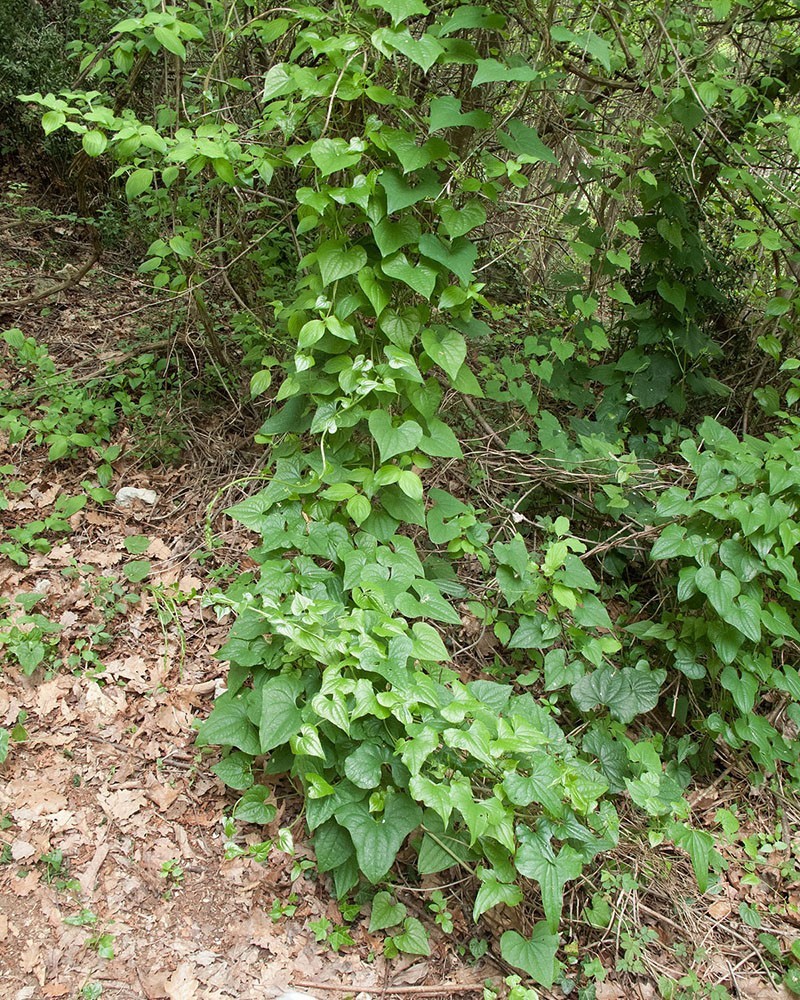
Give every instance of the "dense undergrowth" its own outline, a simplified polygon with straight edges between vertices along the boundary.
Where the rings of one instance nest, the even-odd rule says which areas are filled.
[[[503,959],[545,987],[567,982],[560,938],[564,892],[632,835],[688,854],[700,893],[713,893],[725,862],[712,833],[694,823],[687,789],[719,771],[719,752],[749,761],[753,780],[793,797],[800,782],[800,577],[800,450],[798,330],[798,6],[792,3],[468,5],[391,0],[316,6],[290,3],[265,13],[247,2],[102,5],[83,3],[106,19],[107,38],[75,44],[78,82],[71,90],[24,96],[42,109],[45,133],[72,135],[78,177],[97,159],[112,173],[111,190],[130,202],[131,224],[152,239],[139,271],[187,307],[217,368],[248,374],[268,465],[265,485],[225,511],[255,534],[254,569],[207,600],[235,620],[219,658],[230,663],[226,691],[199,730],[199,741],[227,748],[216,774],[255,802],[283,775],[300,791],[320,873],[329,873],[336,896],[458,868],[473,878],[475,921],[500,906],[523,908],[526,921],[500,936]],[[416,921],[380,892],[375,929],[393,928],[398,950],[427,950]]]

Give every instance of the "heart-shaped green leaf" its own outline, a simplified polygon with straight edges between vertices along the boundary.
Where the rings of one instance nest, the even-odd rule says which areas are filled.
[[[300,678],[283,675],[267,681],[262,688],[262,698],[259,733],[262,754],[285,743],[300,730],[302,722],[302,713],[295,703],[303,687]]]
[[[319,268],[325,287],[351,274],[359,272],[367,263],[367,255],[363,247],[355,246],[347,248],[342,241],[327,241],[318,248],[316,255]]]
[[[423,264],[411,265],[404,253],[398,253],[387,260],[382,261],[381,268],[386,276],[398,279],[416,291],[426,299],[430,299],[436,283],[437,273],[433,268]]]
[[[430,358],[449,375],[451,379],[455,379],[466,358],[467,349],[464,337],[455,331],[440,327],[434,329],[424,329],[421,337],[424,349]]]
[[[440,211],[440,217],[444,228],[449,237],[453,239],[463,236],[484,223],[487,217],[483,205],[477,199],[472,199],[458,209],[450,204],[443,205]]]
[[[477,250],[474,244],[462,237],[452,241],[449,247],[436,237],[430,234],[424,234],[419,241],[420,252],[429,258],[441,263],[460,279],[464,284],[468,284],[473,276],[473,270],[477,255]]]
[[[405,793],[397,793],[388,799],[383,815],[376,819],[370,814],[366,802],[349,803],[339,808],[335,814],[338,822],[348,830],[355,846],[360,870],[369,881],[374,884],[381,880],[390,869],[406,837],[419,826],[422,819],[422,809]]]
[[[381,461],[385,462],[393,456],[410,452],[416,448],[424,435],[421,426],[414,421],[408,420],[397,426],[393,424],[390,416],[386,411],[376,410],[371,412],[368,421],[369,429],[379,448]]]
[[[533,980],[546,988],[550,988],[555,980],[559,964],[555,958],[558,947],[558,935],[550,933],[546,924],[540,923],[535,926],[531,939],[523,938],[518,932],[511,930],[505,932],[501,938],[501,952],[503,959],[513,966],[529,974]]]

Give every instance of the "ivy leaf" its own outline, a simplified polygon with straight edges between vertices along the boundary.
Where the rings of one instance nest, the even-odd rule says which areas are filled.
[[[398,279],[416,291],[426,299],[430,299],[436,285],[437,273],[433,268],[423,264],[412,265],[404,254],[400,252],[381,262],[381,268],[386,276]]]
[[[422,818],[422,810],[406,793],[396,793],[388,799],[383,814],[375,820],[364,801],[345,804],[336,811],[336,820],[349,831],[355,845],[358,864],[363,875],[373,884],[381,880],[390,869],[405,838],[419,826]]]
[[[401,211],[425,199],[436,198],[439,194],[441,188],[437,177],[433,170],[425,170],[418,173],[416,178],[417,183],[413,186],[401,176],[397,170],[383,170],[377,179],[386,192],[387,198],[387,211],[390,215]]]
[[[426,454],[436,457],[459,458],[463,456],[461,447],[452,429],[442,421],[432,417],[427,422],[428,434],[424,436],[419,445],[419,449]]]
[[[348,831],[333,819],[329,819],[315,830],[313,837],[313,846],[317,862],[317,867],[320,873],[325,873],[339,868],[347,862],[354,854],[354,847]]]
[[[423,330],[421,339],[424,348],[429,357],[437,364],[454,380],[466,358],[467,349],[464,337],[455,331],[437,326],[436,330],[429,328]]]
[[[684,313],[686,302],[686,289],[680,282],[670,282],[665,279],[661,279],[656,286],[659,295],[680,313]]]
[[[580,711],[590,711],[600,704],[608,707],[613,717],[624,723],[629,723],[639,714],[652,710],[658,702],[661,686],[666,677],[665,670],[657,670],[626,668],[618,670],[608,665],[604,665],[576,682],[571,689],[571,695]]]
[[[327,286],[340,279],[360,271],[367,264],[367,253],[361,246],[352,246],[346,249],[344,243],[340,241],[326,241],[317,249],[316,256],[324,286]]]
[[[376,894],[372,902],[369,928],[369,932],[373,933],[400,925],[406,917],[407,909],[404,905],[393,900],[389,892],[383,891]]]
[[[324,178],[335,172],[353,166],[358,163],[361,158],[361,152],[352,149],[344,139],[338,138],[322,138],[315,141],[310,148],[309,152],[312,160],[319,169]]]
[[[381,39],[386,42],[422,69],[425,75],[445,50],[441,43],[432,35],[426,32],[418,39],[413,37],[408,30],[399,31],[381,31]]]
[[[512,66],[501,63],[494,59],[477,60],[477,68],[471,84],[473,88],[483,84],[499,82],[529,82],[539,79],[539,72],[527,64]]]
[[[216,745],[236,747],[252,757],[258,755],[261,751],[257,728],[249,719],[246,699],[242,697],[227,697],[223,695],[215,704],[209,716],[199,725],[197,741],[199,745]]]
[[[707,596],[712,606],[723,619],[733,607],[733,600],[739,593],[741,588],[738,578],[728,570],[722,570],[719,577],[710,565],[700,566],[693,580],[699,591]]]
[[[246,822],[262,825],[272,822],[277,812],[276,806],[267,800],[271,793],[270,789],[262,785],[254,785],[243,794],[234,808],[233,813],[234,818]]]
[[[388,257],[403,247],[412,244],[416,244],[420,237],[420,225],[414,218],[405,217],[397,222],[393,222],[386,218],[382,219],[373,230],[374,239],[383,257]]]
[[[378,279],[373,268],[364,266],[358,273],[358,281],[362,291],[367,297],[371,306],[375,311],[375,318],[379,317],[391,300],[391,293],[384,283]]]
[[[346,758],[344,768],[346,776],[356,787],[368,790],[378,787],[380,783],[382,766],[389,761],[388,755],[383,745],[368,743],[362,743]]]
[[[419,241],[419,250],[425,256],[442,264],[458,277],[463,284],[469,284],[473,276],[473,270],[477,256],[477,249],[473,243],[462,237],[452,241],[449,247],[435,236],[431,234],[424,234]]]
[[[456,208],[450,203],[444,204],[440,211],[440,217],[444,228],[450,238],[455,239],[468,233],[485,223],[487,217],[486,212],[481,202],[476,199],[472,199],[464,204],[461,208]]]
[[[500,940],[502,958],[513,966],[525,972],[539,985],[550,988],[555,981],[560,964],[556,959],[559,940],[557,935],[551,933],[545,923],[539,923],[534,928],[531,938],[527,939],[514,930],[505,931]]]
[[[448,661],[450,656],[438,632],[430,625],[424,622],[415,622],[412,627],[413,639],[412,654],[416,659],[438,662]]]
[[[529,833],[521,838],[522,841],[517,852],[516,863],[517,870],[524,876],[535,879],[539,883],[543,907],[548,925],[553,932],[557,929],[561,915],[563,899],[563,889],[566,882],[579,877],[583,869],[583,864],[580,856],[570,845],[565,845],[555,854],[551,843],[540,834]]]
[[[669,835],[678,847],[682,847],[689,854],[700,892],[705,893],[708,887],[710,866],[714,842],[712,835],[707,832],[691,828],[682,823],[677,822],[670,824]]]
[[[512,120],[507,127],[510,135],[502,132],[497,133],[500,142],[522,162],[536,163],[542,161],[557,165],[558,161],[554,153],[541,139],[536,129],[526,125],[518,120]]]
[[[385,410],[375,410],[370,413],[368,420],[369,429],[379,448],[381,462],[386,462],[395,455],[409,453],[415,449],[423,437],[423,431],[420,425],[412,420],[405,421],[398,426],[394,425],[390,416]]]
[[[281,675],[266,682],[262,689],[262,699],[259,730],[260,752],[265,753],[285,743],[300,730],[302,722],[302,713],[295,703],[303,688],[300,678],[287,675]]]
[[[405,953],[426,956],[430,955],[430,949],[427,931],[419,919],[411,917],[404,920],[403,931],[399,934],[393,935],[392,941],[399,951]]]
[[[253,784],[252,767],[252,757],[239,751],[234,751],[213,766],[212,770],[221,781],[229,787],[238,790],[246,790]]]
[[[372,8],[377,7],[389,13],[394,26],[413,16],[421,16],[429,13],[429,8],[420,0],[367,0],[366,6]]]
[[[481,915],[496,906],[503,904],[510,907],[518,905],[523,900],[523,894],[518,885],[499,881],[493,871],[484,871],[481,875],[481,885],[476,896],[473,911],[473,920],[476,924]]]
[[[478,128],[486,128],[492,120],[487,112],[480,110],[462,113],[460,99],[450,96],[445,97],[434,97],[431,101],[429,114],[430,124],[429,132],[433,133],[449,128],[468,126]]]

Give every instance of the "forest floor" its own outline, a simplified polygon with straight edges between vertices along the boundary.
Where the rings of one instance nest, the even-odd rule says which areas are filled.
[[[441,936],[430,957],[402,956],[389,963],[380,956],[381,938],[367,933],[368,916],[348,924],[355,944],[337,953],[323,929],[343,926],[342,915],[323,884],[309,874],[311,852],[303,845],[296,800],[283,803],[268,829],[238,822],[234,848],[222,825],[237,798],[209,769],[217,758],[195,749],[193,723],[207,715],[224,682],[225,667],[213,657],[230,627],[200,601],[210,582],[245,569],[252,539],[223,516],[216,519],[214,553],[204,548],[207,505],[232,479],[258,475],[259,453],[244,445],[240,428],[224,419],[231,402],[187,401],[185,383],[157,405],[157,440],[182,439],[181,455],[169,464],[145,453],[127,421],[121,421],[112,435],[124,452],[115,463],[111,492],[127,486],[154,492],[156,503],[90,503],[70,516],[46,552],[36,551],[37,539],[0,554],[0,724],[12,733],[0,778],[0,998],[12,1000],[46,997],[248,1000],[278,995],[291,987],[309,992],[332,986],[358,992],[435,994],[482,994],[484,978],[499,971],[486,960],[470,967]],[[86,398],[103,399],[95,377],[106,366],[141,358],[172,321],[120,255],[109,251],[83,279],[56,295],[17,310],[6,308],[0,329],[18,328],[47,348],[59,371],[70,373],[67,389],[90,385]],[[96,450],[54,463],[31,435],[13,445],[0,429],[0,540],[57,512],[59,501],[82,493],[82,482],[96,482]],[[0,218],[0,252],[5,265],[0,301],[29,297],[70,278],[87,258],[82,227],[66,219],[11,214]],[[20,388],[21,362],[7,350],[0,354],[0,415],[40,377]],[[29,677],[17,661],[21,632],[40,634],[39,615],[55,626],[43,638],[45,657]],[[293,829],[294,853],[259,848],[282,827]],[[202,365],[203,348],[182,328],[189,364]],[[22,609],[15,599],[22,594],[37,602]],[[145,578],[129,568],[150,564]]]
[[[511,971],[490,959],[470,960],[469,906],[453,894],[454,935],[431,932],[431,955],[383,959],[381,936],[368,933],[368,907],[346,921],[352,944],[335,934],[346,922],[311,865],[295,800],[277,788],[278,816],[268,828],[223,824],[237,798],[210,771],[216,757],[194,746],[194,723],[207,715],[226,673],[214,656],[230,626],[201,602],[206,587],[248,567],[249,536],[218,513],[211,519],[216,543],[208,549],[207,506],[235,479],[257,476],[262,458],[220,400],[216,408],[185,380],[195,364],[198,384],[204,363],[198,334],[153,300],[122,254],[108,251],[81,281],[69,282],[88,253],[80,225],[48,214],[21,216],[7,207],[0,213],[1,331],[15,326],[44,346],[71,387],[99,400],[98,373],[138,365],[151,344],[181,335],[182,368],[169,345],[166,354],[180,383],[155,405],[156,442],[180,442],[169,464],[158,460],[157,444],[143,448],[131,420],[121,419],[112,436],[121,447],[109,487],[153,490],[155,503],[89,502],[51,530],[24,536],[25,526],[46,520],[96,480],[102,456],[91,447],[57,463],[48,460],[48,446],[0,429],[0,542],[9,543],[0,552],[0,725],[11,732],[8,756],[0,768],[0,994],[2,1000],[39,998],[213,1000],[257,1000],[293,988],[319,995],[482,997],[486,977],[498,982]],[[761,998],[790,996],[772,983],[758,932],[773,934],[785,943],[800,935],[800,880],[780,868],[795,863],[791,844],[781,843],[774,805],[759,798],[733,773],[694,794],[695,811],[709,815],[747,796],[748,823],[732,841],[723,894],[688,903],[686,865],[670,877],[649,874],[646,849],[630,865],[641,877],[612,887],[618,920],[601,930],[588,924],[574,960],[598,959],[595,1000],[656,997],[658,976],[696,975],[677,996],[714,998],[713,983],[725,984],[731,995]],[[39,377],[7,349],[0,354],[0,418]],[[293,852],[259,847],[281,828],[292,829]],[[66,281],[70,287],[16,310],[5,305]],[[411,910],[424,915],[409,886],[403,898]],[[747,866],[747,836],[756,847],[753,866]],[[240,498],[234,490],[218,507]]]

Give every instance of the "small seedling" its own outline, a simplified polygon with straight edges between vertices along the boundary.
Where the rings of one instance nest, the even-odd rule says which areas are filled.
[[[277,922],[286,917],[292,917],[296,913],[298,906],[298,897],[296,893],[291,893],[285,903],[278,899],[274,900],[270,909],[270,915],[273,922]]]
[[[440,889],[433,892],[428,908],[434,913],[435,922],[439,925],[443,932],[448,934],[452,932],[454,927],[453,917],[447,906],[446,901]]]
[[[178,859],[171,859],[163,862],[159,871],[159,876],[175,886],[181,885],[184,879],[184,870]]]

